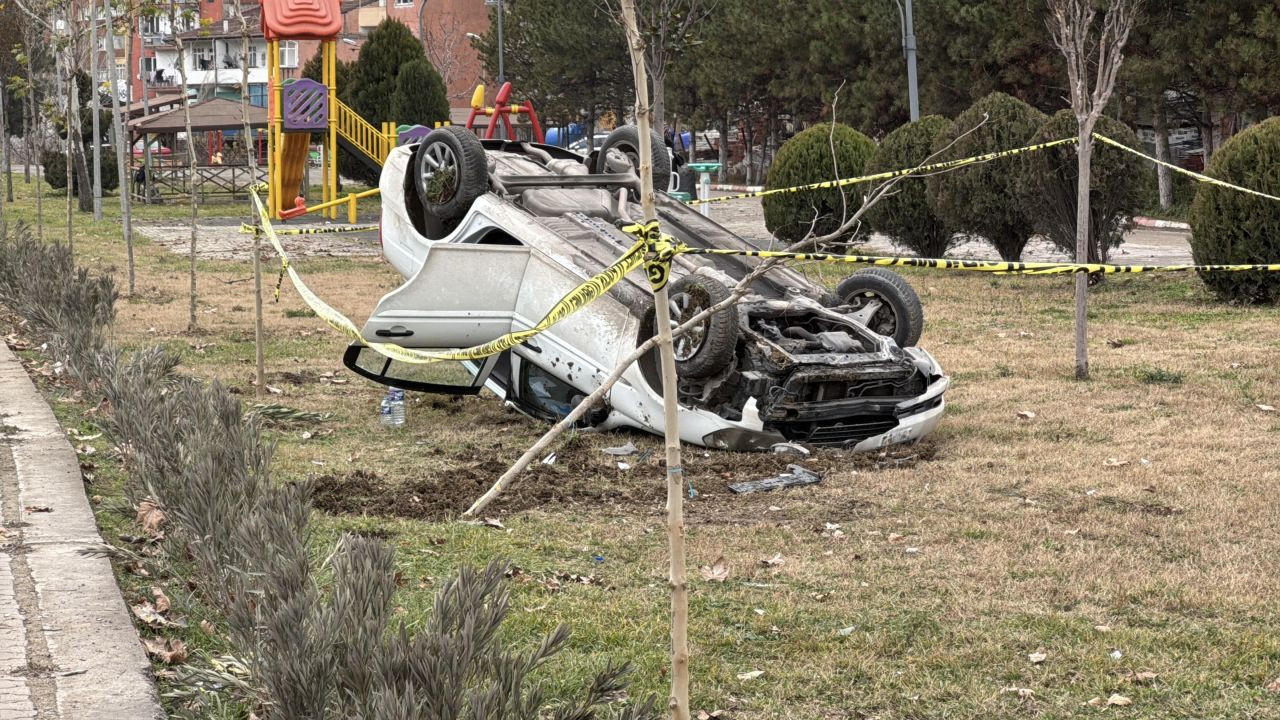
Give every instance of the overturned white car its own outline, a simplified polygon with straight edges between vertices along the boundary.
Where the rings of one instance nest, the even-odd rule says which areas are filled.
[[[395,148],[381,174],[383,253],[407,282],[381,299],[362,331],[365,339],[415,348],[463,348],[533,326],[564,295],[625,253],[636,240],[619,229],[639,218],[636,129],[625,125],[587,158],[555,147],[498,140],[482,141],[461,127],[437,128],[419,144]],[[689,443],[724,449],[765,449],[783,440],[863,450],[919,439],[933,429],[942,415],[948,378],[929,354],[916,346],[924,322],[918,297],[901,276],[877,267],[855,272],[832,292],[788,268],[777,268],[758,279],[742,302],[717,314],[676,340],[681,439]],[[344,360],[349,369],[376,382],[412,390],[470,395],[486,387],[523,413],[550,420],[563,417],[654,331],[652,297],[643,273],[633,273],[601,298],[533,339],[497,356],[468,363],[413,365],[392,361],[359,344],[349,347]],[[722,300],[759,259],[740,256],[678,255],[673,262],[669,293],[674,324]],[[627,370],[603,406],[585,416],[587,425],[602,429],[629,427],[661,434],[664,417],[656,351]],[[749,250],[756,248],[684,204],[659,193],[658,208],[662,230],[691,247]],[[662,143],[654,136],[655,187],[665,187],[670,168]]]

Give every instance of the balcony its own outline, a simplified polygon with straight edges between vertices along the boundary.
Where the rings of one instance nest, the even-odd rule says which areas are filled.
[[[228,68],[224,67],[217,70],[188,70],[187,75],[187,81],[189,86],[212,84],[225,85],[239,85],[243,79],[243,71],[239,68]],[[267,82],[267,70],[263,68],[249,68],[249,83],[254,84]]]

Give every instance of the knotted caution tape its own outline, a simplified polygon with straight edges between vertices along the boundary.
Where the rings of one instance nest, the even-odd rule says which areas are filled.
[[[671,260],[676,253],[677,247],[671,236],[662,234],[658,221],[654,220],[642,225],[638,224],[625,226],[621,229],[644,242],[646,254],[645,265],[646,274],[653,291],[657,292],[665,287],[669,280]]]

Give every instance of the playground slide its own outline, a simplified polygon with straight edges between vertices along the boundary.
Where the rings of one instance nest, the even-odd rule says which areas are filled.
[[[281,133],[281,139],[280,196],[285,207],[292,207],[294,198],[300,194],[303,174],[307,169],[307,164],[309,153],[310,133]]]

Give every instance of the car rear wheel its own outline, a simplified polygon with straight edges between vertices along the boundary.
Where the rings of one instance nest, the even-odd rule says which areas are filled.
[[[735,307],[728,307],[705,318],[685,333],[674,339],[674,353],[679,376],[688,379],[700,379],[717,375],[733,362],[739,336],[738,315]],[[672,281],[668,288],[668,305],[673,329],[705,310],[727,299],[731,292],[719,281],[699,275],[687,275]],[[646,327],[655,329],[654,312],[650,309],[646,322]]]
[[[639,135],[638,129],[633,125],[624,125],[617,128],[610,133],[601,147],[596,160],[596,173],[610,173],[608,159],[609,151],[614,150],[625,156],[638,173],[640,164]],[[653,187],[659,192],[666,190],[670,181],[671,169],[671,161],[662,138],[656,131],[650,129]]]
[[[894,339],[901,348],[918,344],[923,331],[923,308],[917,294],[901,275],[883,268],[873,267],[857,271],[840,283],[836,291],[842,303],[852,307],[852,315],[874,332]]]
[[[483,147],[474,134],[460,126],[444,126],[434,130],[426,136],[416,153],[415,174],[416,191],[426,213],[442,221],[456,220],[464,215],[475,200],[488,190],[487,161]]]

